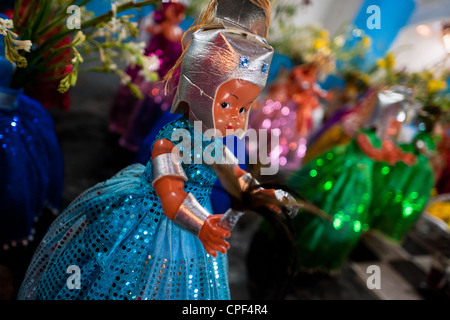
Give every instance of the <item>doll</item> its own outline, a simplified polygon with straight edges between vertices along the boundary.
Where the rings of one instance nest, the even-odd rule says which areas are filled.
[[[261,128],[266,129],[272,129],[273,133],[278,135],[279,143],[275,150],[270,151],[277,153],[279,164],[283,169],[291,170],[295,170],[299,168],[301,161],[305,154],[307,139],[312,128],[312,111],[319,106],[319,101],[318,97],[326,99],[331,99],[331,93],[321,89],[317,83],[315,83],[319,69],[318,63],[311,63],[295,67],[286,80],[271,87],[267,96],[260,106],[261,112],[253,116],[250,121],[252,128],[257,129]],[[267,145],[271,145],[270,139]]]
[[[384,167],[389,166],[409,167],[416,162],[416,157],[413,153],[402,150],[399,146],[394,143],[393,137],[397,135],[402,122],[404,113],[405,94],[392,89],[382,91],[377,95],[378,101],[371,113],[369,128],[360,130],[355,133],[350,143],[346,145],[337,146],[326,151],[321,155],[312,160],[289,178],[288,185],[331,216],[332,222],[300,212],[294,220],[297,233],[297,242],[299,253],[299,269],[334,270],[340,268],[346,260],[358,242],[362,233],[373,227],[374,219],[374,210],[378,208],[382,214],[389,209],[389,205],[381,201],[386,195],[386,188],[390,187],[387,181],[379,183],[385,173]],[[397,175],[391,182],[400,188],[407,187]],[[411,178],[408,176],[405,181]]]
[[[374,165],[372,177],[373,185],[373,199],[370,208],[370,216],[369,223],[372,230],[377,230],[387,237],[392,241],[399,242],[403,241],[408,233],[420,216],[430,197],[435,182],[434,173],[431,163],[432,154],[435,148],[434,143],[427,132],[419,132],[410,142],[398,143],[398,137],[406,120],[411,117],[412,106],[412,90],[400,87],[396,87],[394,93],[402,93],[407,97],[399,110],[392,109],[401,106],[396,105],[385,111],[378,126],[382,128],[384,124],[391,124],[381,131],[386,136],[383,140],[383,147],[385,156],[383,161],[379,161]]]
[[[182,117],[164,126],[158,134],[152,148],[152,157],[146,165],[134,164],[124,169],[110,179],[87,190],[71,203],[50,228],[36,252],[20,291],[19,299],[230,299],[227,277],[227,250],[229,246],[226,240],[230,235],[229,221],[225,214],[212,215],[209,194],[216,178],[215,171],[202,157],[203,152],[220,143],[222,137],[231,133],[242,135],[246,130],[249,108],[265,85],[273,51],[266,41],[269,24],[270,5],[268,1],[211,0],[194,27],[192,40],[178,62],[167,75],[166,80],[170,79],[179,66],[181,74],[171,112],[182,113]],[[251,177],[243,171],[227,149],[215,153],[219,164],[230,166],[240,181],[243,190],[248,186],[245,182]],[[80,289],[69,289],[67,269],[71,266],[80,268]],[[213,134],[207,138],[205,129]],[[219,23],[211,25],[216,17]],[[265,190],[276,195],[275,191]]]
[[[173,92],[166,94],[161,82],[156,83],[147,81],[139,74],[140,66],[129,66],[126,71],[134,84],[138,85],[143,96],[141,100],[133,96],[126,85],[120,85],[109,114],[110,124],[110,130],[120,135],[119,144],[123,147],[133,152],[138,151],[142,141],[162,114],[170,109],[173,98]],[[154,12],[153,16],[155,24],[148,25],[145,29],[151,36],[145,50],[145,55],[158,57],[159,64],[158,75],[162,79],[173,66],[182,53],[182,30],[179,25],[184,18],[184,13],[187,5],[185,1],[163,1],[161,9]],[[172,81],[177,82],[177,74]]]
[[[316,83],[318,75],[320,71],[320,66],[317,62],[312,62],[295,68],[291,76],[292,86],[291,91],[292,99],[297,105],[297,119],[296,128],[302,138],[307,138],[312,127],[312,113],[319,105],[319,98],[329,100],[332,98],[332,94],[320,88],[320,86]]]
[[[308,148],[302,162],[304,164],[317,157],[329,149],[339,145],[346,145],[351,142],[352,138],[357,131],[361,130],[370,115],[377,100],[378,93],[377,90],[371,88],[365,92],[360,101],[354,105],[348,106],[344,106],[336,112],[322,124],[321,128],[317,131],[311,137],[308,142]]]

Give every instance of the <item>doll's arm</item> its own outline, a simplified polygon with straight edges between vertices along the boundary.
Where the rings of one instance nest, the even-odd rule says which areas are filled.
[[[313,86],[313,89],[316,94],[321,98],[326,100],[330,100],[333,98],[333,94],[330,92],[321,88],[322,87],[318,84],[316,82]]]
[[[286,203],[292,202],[292,203],[296,202],[294,198],[287,192],[283,190],[279,189],[265,189],[261,187],[258,187],[260,183],[248,172],[239,167],[238,160],[230,150],[224,145],[224,164],[232,166],[234,174],[238,179],[240,186],[243,191],[247,190],[251,184],[255,184],[256,187],[254,192],[258,192],[274,196],[278,201]],[[288,213],[291,217],[295,216],[298,210],[286,204],[286,208],[288,209]],[[280,212],[279,208],[272,207],[275,211]]]
[[[162,139],[156,141],[152,150],[152,157],[153,187],[160,200],[164,214],[172,221],[180,225],[189,231],[198,236],[208,253],[215,257],[217,256],[217,251],[225,253],[230,245],[223,239],[230,237],[230,232],[217,226],[217,224],[223,215],[211,215],[205,208],[201,206],[193,195],[184,191],[184,184],[187,179],[178,157],[172,151],[175,147],[168,139]]]
[[[365,133],[359,133],[356,138],[356,139],[358,146],[365,155],[374,160],[379,161],[383,161],[384,159],[384,152],[381,150],[373,146],[372,143]]]

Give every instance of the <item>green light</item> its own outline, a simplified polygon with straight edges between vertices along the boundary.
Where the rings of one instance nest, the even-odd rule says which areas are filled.
[[[324,162],[323,159],[318,159],[316,162],[317,166],[320,166],[318,167],[323,166]]]
[[[331,153],[327,153],[326,157],[328,160],[332,160],[334,157],[333,153],[329,152]]]
[[[410,216],[413,212],[413,208],[410,206],[408,206],[404,208],[403,214],[405,217]]]
[[[357,211],[359,213],[363,213],[365,208],[366,207],[362,204],[360,204],[359,206],[358,204]]]
[[[399,194],[395,196],[394,201],[397,202],[401,202],[402,200],[402,196],[403,195]]]
[[[312,177],[316,177],[317,175],[317,171],[313,169],[313,170],[310,171],[310,176]]]
[[[353,230],[356,232],[360,232],[361,230],[361,222],[359,221],[355,221],[353,225]]]
[[[335,229],[340,229],[341,225],[342,225],[342,223],[341,219],[337,218],[335,218],[333,222],[333,225]]]
[[[385,175],[389,174],[390,170],[391,169],[387,166],[385,166],[381,169],[381,173],[384,175]]]
[[[331,181],[327,181],[324,185],[324,189],[328,191],[329,190],[332,188],[333,183]]]
[[[412,199],[417,199],[418,197],[418,193],[416,192],[412,192],[410,196]]]

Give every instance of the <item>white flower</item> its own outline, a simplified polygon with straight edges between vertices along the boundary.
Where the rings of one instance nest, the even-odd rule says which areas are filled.
[[[121,28],[119,32],[118,39],[119,42],[128,37],[128,34],[125,28]]]
[[[13,21],[9,19],[4,19],[4,25],[6,28],[7,29],[13,29],[14,27]]]
[[[129,51],[132,52],[138,53],[142,54],[144,52],[146,45],[146,43],[142,41],[143,42],[130,42],[126,44],[130,49]]]
[[[152,55],[150,56],[144,56],[143,59],[143,69],[148,70],[146,71],[154,72],[158,70],[160,66],[160,60],[157,55]]]
[[[114,17],[109,21],[109,25],[112,30],[112,32],[116,32],[120,29],[121,23],[120,25],[120,20],[119,20],[115,17]]]
[[[131,78],[129,75],[125,74],[122,78],[121,76],[121,84],[125,85],[131,82],[132,79]]]
[[[113,14],[113,16],[114,18],[117,14],[117,4],[113,3],[111,3],[111,10]]]
[[[155,76],[156,78],[158,77],[156,73],[156,72],[159,68],[161,63],[160,60],[157,55],[152,55],[150,56],[142,56],[142,60],[143,64],[142,68],[139,73],[140,75],[144,77],[146,81],[151,82],[152,82],[156,81]]]
[[[0,34],[4,36],[5,36],[7,35],[6,30],[6,29],[0,22]]]
[[[29,40],[16,40],[12,39],[12,41],[16,47],[17,50],[24,50],[29,53],[32,46],[32,42]]]
[[[99,28],[92,36],[92,38],[101,37],[105,37],[106,33],[104,28]]]

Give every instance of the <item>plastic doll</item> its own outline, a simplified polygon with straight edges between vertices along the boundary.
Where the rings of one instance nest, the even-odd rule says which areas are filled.
[[[320,87],[317,83],[317,79],[320,68],[320,64],[313,62],[296,67],[291,75],[291,79],[293,86],[291,89],[292,99],[297,105],[297,123],[296,128],[302,137],[306,138],[312,128],[312,112],[320,105],[319,98],[329,100],[332,98],[332,94],[320,88]]]
[[[138,151],[142,141],[155,123],[157,119],[161,117],[162,113],[169,110],[173,99],[173,93],[166,94],[161,82],[154,83],[147,81],[139,74],[140,68],[136,66],[128,66],[127,73],[133,82],[138,85],[143,95],[143,99],[140,100],[132,96],[126,85],[120,85],[109,114],[110,124],[110,131],[120,134],[119,144],[123,147],[133,152]],[[185,1],[163,1],[161,9],[154,12],[153,15],[155,24],[148,25],[145,30],[151,34],[150,39],[145,49],[145,55],[149,56],[154,55],[158,57],[159,63],[158,75],[162,79],[173,66],[176,62],[182,53],[182,44],[181,40],[183,32],[179,24],[184,20],[184,13],[187,5]],[[177,79],[175,74],[173,81],[176,83]]]
[[[307,138],[312,128],[312,111],[319,106],[319,97],[326,99],[331,99],[331,94],[320,88],[316,81],[319,66],[315,63],[295,67],[287,79],[281,83],[273,85],[264,101],[260,106],[261,112],[253,116],[250,121],[251,127],[255,129],[271,129],[273,133],[278,135],[279,145],[276,146],[277,150],[270,150],[277,153],[280,167],[289,170],[295,170],[299,168],[301,161],[305,154]],[[272,145],[269,139],[268,146]]]
[[[218,142],[219,138],[232,132],[238,135],[245,133],[250,106],[265,85],[273,51],[264,39],[267,35],[270,5],[269,1],[250,1],[217,0],[209,2],[198,23],[189,46],[180,60],[180,79],[171,112],[184,114],[181,118],[166,125],[158,134],[152,149],[152,158],[145,166],[138,164],[127,167],[109,180],[98,184],[76,198],[52,226],[37,250],[22,286],[19,298],[24,299],[230,299],[227,277],[227,256],[229,229],[218,225],[227,225],[224,214],[211,215],[210,191],[216,179],[214,169],[201,160],[203,152]],[[80,267],[80,290],[69,289],[67,285],[67,268],[72,265]],[[225,156],[223,164],[232,166],[244,189],[250,175],[242,170],[232,156]],[[203,130],[212,129],[215,139],[206,139]],[[183,132],[183,139],[172,138],[173,132]],[[178,67],[178,62],[167,76],[169,79]],[[216,16],[220,24],[210,25]],[[231,154],[225,149],[223,154]]]
[[[370,208],[370,228],[379,231],[393,241],[401,242],[418,219],[426,206],[435,182],[433,169],[431,163],[432,155],[435,149],[434,143],[428,133],[424,132],[417,134],[411,142],[400,144],[396,142],[404,121],[398,121],[398,116],[402,118],[408,115],[403,111],[402,113],[386,114],[384,118],[384,123],[392,123],[384,131],[390,136],[383,141],[384,161],[378,161],[373,167],[373,199]]]
[[[311,269],[332,270],[340,268],[346,260],[358,242],[363,232],[371,228],[372,216],[374,208],[381,208],[381,212],[388,210],[388,206],[379,201],[386,195],[386,184],[376,184],[383,176],[384,172],[377,169],[387,166],[410,166],[416,162],[416,156],[412,153],[403,150],[395,144],[393,138],[398,132],[406,107],[402,104],[406,99],[404,94],[387,90],[379,93],[378,102],[372,113],[370,127],[376,127],[378,130],[366,129],[356,132],[351,142],[347,145],[332,148],[310,162],[290,177],[288,185],[333,217],[331,222],[308,214],[298,214],[294,221],[297,233],[297,243],[299,250],[299,269]],[[392,179],[392,183],[400,188],[404,186],[402,181]]]

